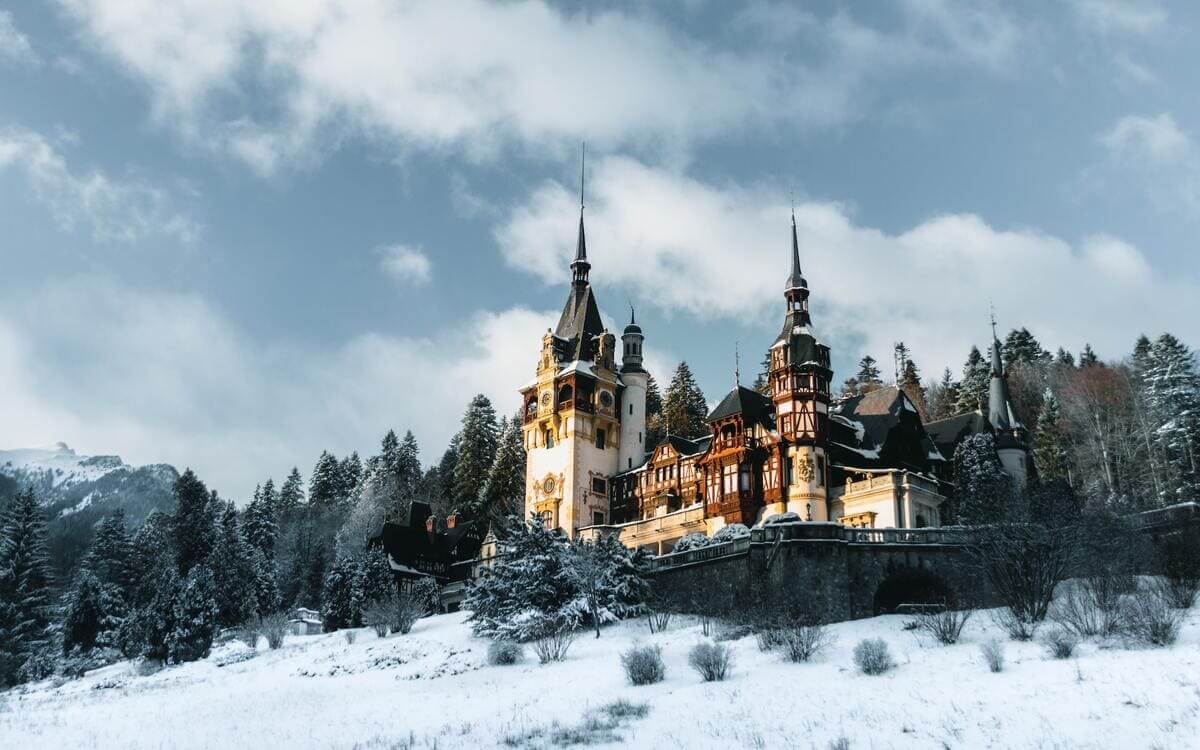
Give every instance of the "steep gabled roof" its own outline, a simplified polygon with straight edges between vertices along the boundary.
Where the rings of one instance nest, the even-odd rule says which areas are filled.
[[[772,402],[768,397],[754,390],[739,385],[729,392],[711,413],[707,416],[706,421],[710,423],[737,414],[741,414],[747,423],[762,422],[768,417],[772,409]]]
[[[901,468],[925,471],[931,462],[942,460],[943,456],[922,425],[917,410],[904,392],[895,386],[889,386],[846,399],[832,407],[830,424],[832,458],[836,464],[872,468]]]

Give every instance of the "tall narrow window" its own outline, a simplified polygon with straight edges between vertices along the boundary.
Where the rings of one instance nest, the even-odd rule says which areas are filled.
[[[596,436],[595,443],[597,448],[602,449],[606,448],[606,434],[605,430],[598,429],[596,432]]]
[[[552,448],[554,445],[554,439],[553,432],[548,429],[544,431],[544,443],[546,448]]]

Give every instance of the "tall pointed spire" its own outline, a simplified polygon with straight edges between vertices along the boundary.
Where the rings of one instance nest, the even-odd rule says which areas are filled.
[[[988,412],[989,420],[993,428],[998,431],[1004,431],[1019,427],[1016,423],[1011,407],[1010,398],[1001,352],[1001,346],[996,331],[995,315],[993,309],[991,316],[993,339],[991,350],[991,378],[989,386],[989,407]]]
[[[798,289],[807,289],[807,284],[802,274],[799,257],[797,230],[793,203],[791,216],[792,222],[791,228],[792,236],[792,264],[791,273],[788,279],[787,286],[787,290]]]
[[[586,143],[583,143],[581,149],[580,198],[580,211],[577,246],[574,260],[571,264],[573,283],[577,286],[586,286],[588,282],[588,273],[590,269],[590,264],[587,260],[586,253],[586,244],[584,222],[584,199],[586,155]]]

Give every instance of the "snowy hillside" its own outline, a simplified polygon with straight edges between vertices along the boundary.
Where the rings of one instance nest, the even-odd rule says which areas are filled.
[[[792,664],[758,650],[753,636],[730,642],[736,656],[730,679],[706,684],[687,666],[687,650],[702,638],[698,624],[682,617],[665,633],[650,635],[644,620],[608,627],[599,640],[582,632],[564,662],[540,667],[528,649],[523,664],[505,667],[486,664],[487,642],[471,637],[460,613],[419,620],[411,634],[379,640],[365,628],[349,646],[341,633],[290,638],[282,649],[239,660],[248,650],[240,644],[221,645],[208,659],[140,677],[130,663],[120,663],[57,687],[44,683],[0,697],[0,747],[43,748],[462,748],[551,746],[551,726],[579,730],[566,734],[602,747],[691,748],[828,748],[843,737],[851,748],[1135,748],[1200,747],[1200,620],[1194,610],[1173,649],[1135,650],[1088,641],[1069,660],[1052,660],[1040,644],[1006,642],[1007,668],[1000,674],[988,672],[978,645],[1001,634],[984,612],[968,623],[963,644],[936,647],[903,628],[905,617],[889,616],[831,626],[838,641],[812,664]],[[618,656],[633,643],[661,644],[667,671],[664,683],[636,688],[626,684]],[[884,676],[864,677],[853,668],[851,651],[864,637],[881,637],[889,643],[899,665]],[[609,722],[609,704],[620,699],[634,703]]]

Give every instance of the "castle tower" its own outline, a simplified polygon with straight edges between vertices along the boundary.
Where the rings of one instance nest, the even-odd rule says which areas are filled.
[[[829,347],[819,342],[812,330],[808,299],[809,291],[800,267],[795,217],[792,213],[792,270],[785,287],[787,310],[783,329],[771,348],[769,380],[784,457],[783,477],[784,499],[775,507],[768,507],[765,513],[794,512],[807,521],[828,521],[828,468],[826,450],[829,432],[829,412],[831,372]]]
[[[642,350],[644,339],[641,329],[636,323],[634,311],[631,305],[631,316],[629,325],[625,327],[622,337],[623,350],[620,377],[623,387],[620,402],[620,442],[618,471],[625,471],[640,465],[645,457],[646,396],[648,387],[649,374],[644,370]]]
[[[988,420],[992,427],[998,456],[1005,471],[1011,475],[1022,488],[1027,482],[1033,467],[1027,430],[1017,420],[1012,409],[1006,374],[1001,355],[1001,345],[995,333],[995,322],[993,318],[993,343],[991,353],[991,377],[989,387]]]
[[[569,295],[555,330],[544,334],[534,381],[521,390],[523,401],[523,436],[527,455],[525,512],[539,514],[549,528],[562,528],[572,539],[580,528],[609,522],[608,479],[619,470],[622,440],[620,415],[621,381],[615,369],[615,337],[605,329],[589,282],[582,199],[576,253],[570,266],[572,279]],[[644,385],[639,408],[644,421]],[[640,331],[636,332],[637,350],[640,356]]]

